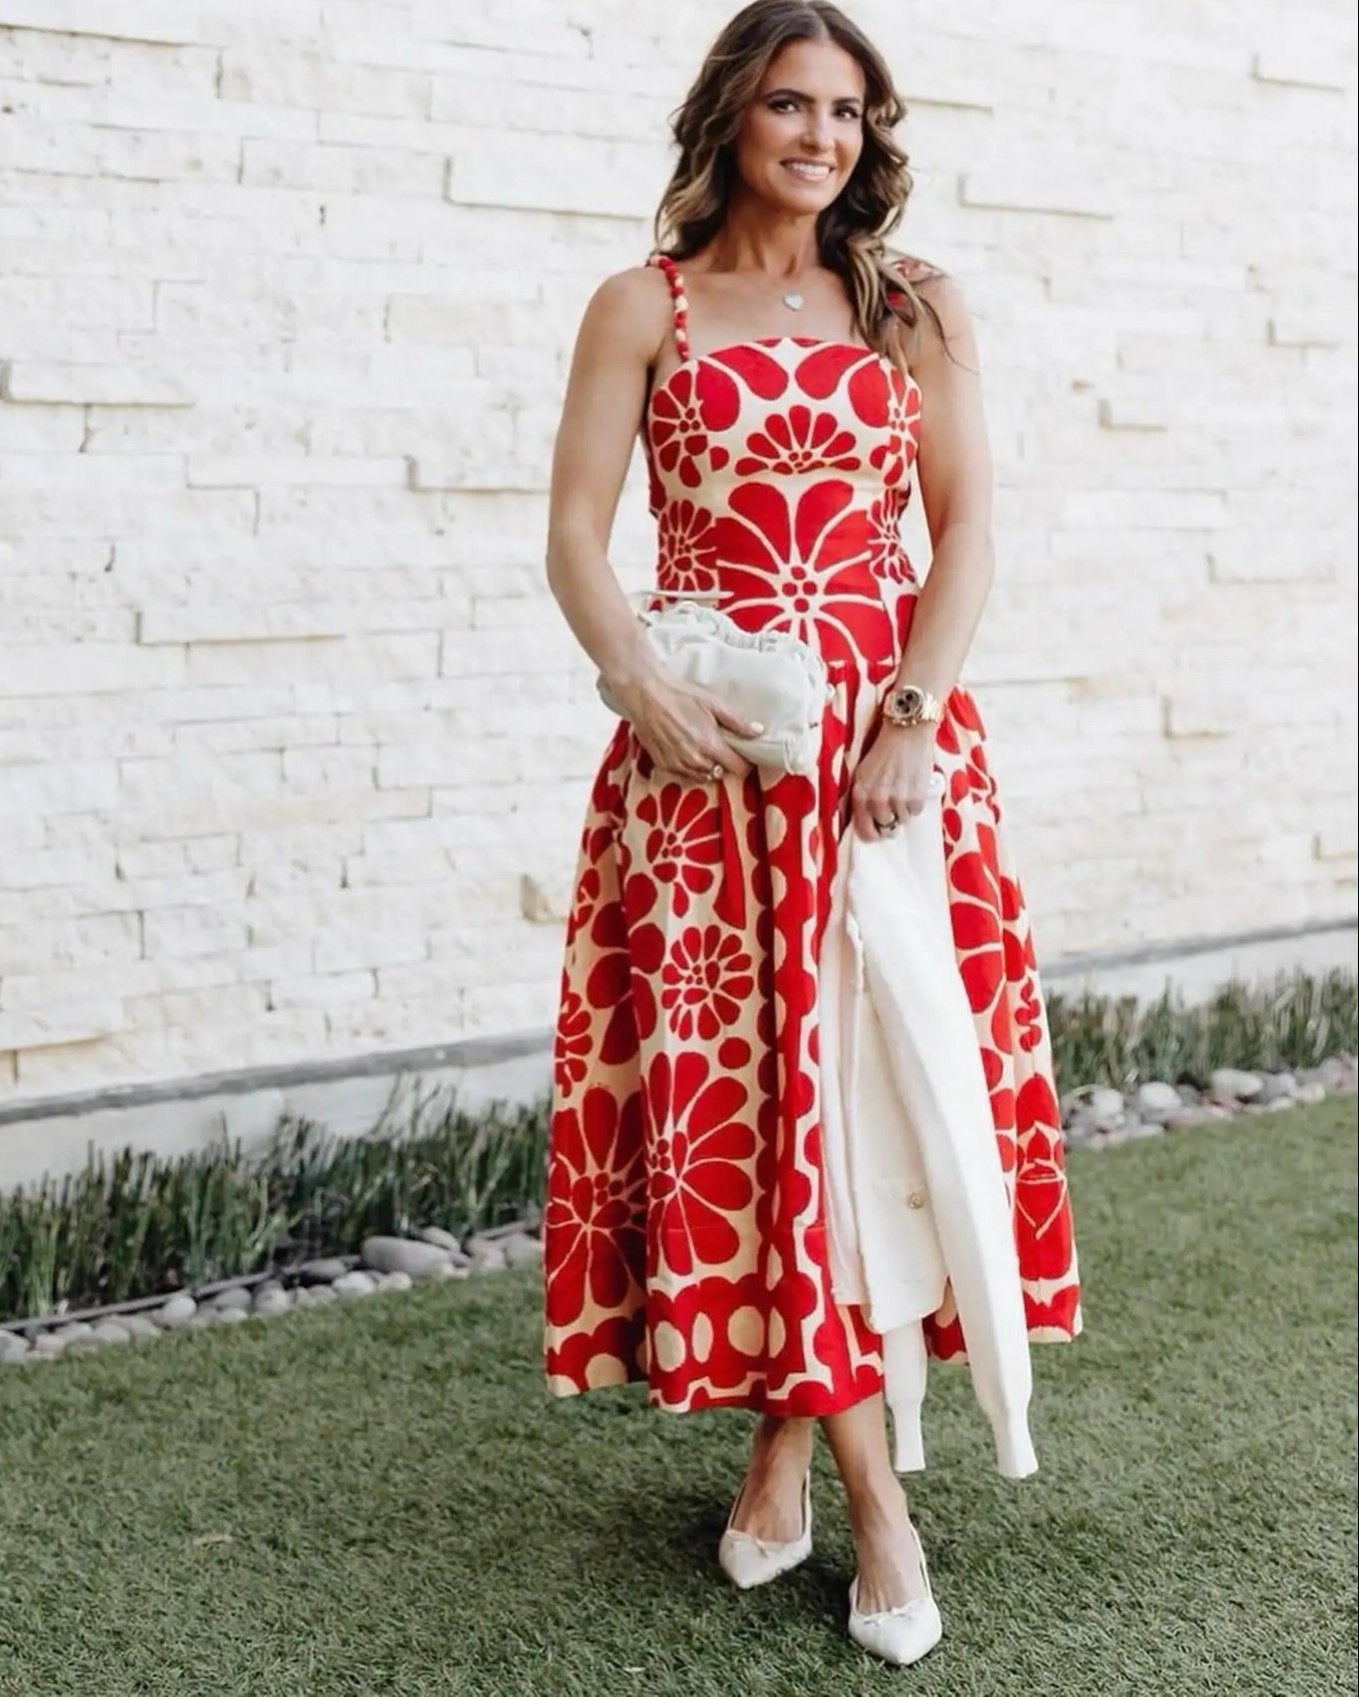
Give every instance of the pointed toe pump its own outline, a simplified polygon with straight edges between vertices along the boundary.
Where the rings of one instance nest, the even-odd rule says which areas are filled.
[[[857,1605],[858,1575],[850,1588],[849,1637],[863,1649],[893,1665],[907,1666],[919,1660],[938,1643],[942,1635],[942,1619],[934,1597],[923,1550],[918,1533],[912,1523],[911,1529],[927,1594],[886,1611],[867,1614],[860,1612]]]
[[[745,1489],[744,1484],[732,1508],[718,1551],[719,1564],[732,1583],[740,1589],[748,1589],[765,1583],[792,1569],[807,1558],[812,1549],[811,1524],[810,1469],[804,1477],[802,1492],[802,1529],[800,1535],[792,1541],[777,1542],[759,1539],[751,1534],[734,1529],[732,1523],[738,1512]]]

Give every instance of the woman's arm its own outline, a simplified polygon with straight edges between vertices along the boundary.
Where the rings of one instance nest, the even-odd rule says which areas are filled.
[[[645,405],[651,362],[670,329],[670,299],[662,274],[643,268],[609,277],[590,300],[578,335],[554,452],[546,561],[548,583],[578,641],[603,674],[646,751],[658,767],[690,779],[708,780],[716,767],[741,776],[749,767],[722,734],[722,726],[741,736],[758,735],[760,728],[730,711],[714,697],[673,677],[658,660],[608,561],[607,551],[618,502]]]
[[[977,347],[968,312],[956,286],[945,275],[915,284],[918,292],[938,314],[947,346],[926,316],[916,332],[911,366],[922,395],[922,441],[916,471],[932,546],[932,563],[919,594],[898,674],[898,682],[919,685],[944,700],[956,684],[991,588],[994,566],[992,534],[992,468],[983,409]]]
[[[918,293],[937,313],[943,334],[925,314],[913,337],[911,365],[922,398],[922,439],[917,475],[933,549],[932,564],[919,593],[894,685],[915,684],[944,701],[955,685],[988,595],[993,575],[991,462],[982,406],[976,344],[967,310],[956,287],[944,276],[925,268],[927,276],[909,274]],[[870,841],[877,837],[875,821],[901,820],[924,809],[931,778],[938,727],[931,723],[903,728],[884,720],[873,745],[858,766],[852,788],[853,821],[859,836]]]
[[[578,641],[615,688],[624,688],[657,669],[654,655],[607,559],[607,547],[645,403],[650,362],[664,332],[668,299],[663,278],[630,271],[608,278],[591,298],[580,326],[555,443],[550,492],[546,565],[549,585]]]

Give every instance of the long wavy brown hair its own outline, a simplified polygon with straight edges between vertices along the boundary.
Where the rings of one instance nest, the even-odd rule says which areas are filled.
[[[831,40],[856,60],[865,77],[862,153],[847,185],[817,219],[819,261],[841,278],[851,303],[856,332],[871,347],[905,368],[912,334],[925,316],[940,330],[938,316],[900,271],[893,269],[885,239],[901,221],[912,186],[907,155],[892,134],[906,113],[884,59],[863,33],[831,0],[754,0],[731,19],[716,39],[671,126],[680,157],[655,215],[656,249],[680,262],[705,248],[724,224],[735,179],[735,143],[745,109],[756,96],[772,61],[787,44],[803,40]]]

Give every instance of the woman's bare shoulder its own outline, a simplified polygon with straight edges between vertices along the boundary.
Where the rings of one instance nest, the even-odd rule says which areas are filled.
[[[649,353],[660,346],[670,326],[672,311],[668,281],[663,272],[656,266],[638,265],[607,276],[596,288],[586,309],[586,325],[592,330]]]

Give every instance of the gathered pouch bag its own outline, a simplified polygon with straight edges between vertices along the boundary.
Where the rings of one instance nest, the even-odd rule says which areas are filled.
[[[724,731],[726,739],[741,756],[764,770],[805,775],[815,771],[823,713],[831,692],[825,664],[813,648],[789,633],[776,631],[749,632],[694,594],[651,590],[633,599],[639,603],[668,599],[671,603],[656,610],[640,605],[637,613],[659,658],[671,673],[712,693],[734,711],[764,727],[759,737],[743,738]],[[596,681],[600,698],[612,712],[625,716],[601,677]]]

